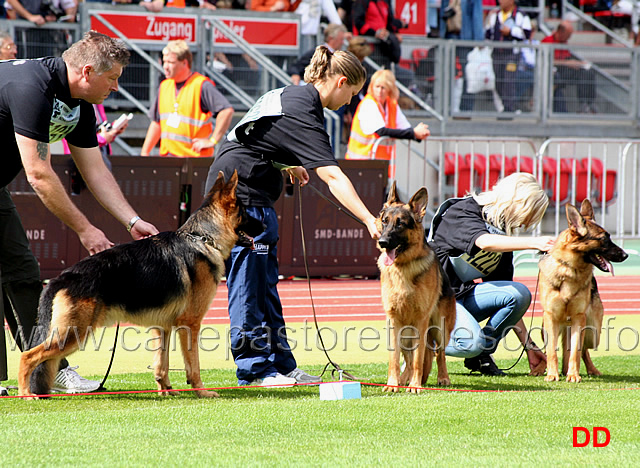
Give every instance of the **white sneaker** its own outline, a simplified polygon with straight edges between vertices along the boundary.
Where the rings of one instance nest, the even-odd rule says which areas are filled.
[[[286,377],[295,379],[296,382],[302,384],[309,384],[320,383],[322,382],[322,378],[318,376],[313,376],[302,370],[298,368],[296,368],[287,374],[286,373]]]
[[[7,388],[0,386],[0,396],[9,396]]]
[[[51,390],[54,391],[71,394],[80,393],[87,393],[95,391],[100,387],[100,382],[86,379],[80,376],[75,370],[79,366],[73,367],[68,366],[57,373]]]
[[[254,380],[249,384],[252,386],[281,386],[292,385],[296,384],[296,378],[290,378],[279,373],[278,372],[275,376],[271,376]]]

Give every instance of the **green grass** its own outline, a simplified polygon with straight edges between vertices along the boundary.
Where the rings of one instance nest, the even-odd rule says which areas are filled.
[[[614,348],[595,352],[594,363],[606,375],[596,378],[585,377],[580,385],[563,382],[546,383],[542,377],[529,377],[525,358],[504,378],[467,375],[460,359],[447,359],[453,390],[491,390],[486,392],[428,390],[419,395],[383,393],[379,386],[363,385],[361,400],[321,401],[317,387],[274,389],[251,388],[218,390],[222,398],[201,400],[189,391],[168,398],[149,393],[120,395],[62,396],[43,401],[1,400],[2,466],[105,466],[145,466],[153,464],[199,466],[369,466],[413,464],[456,466],[604,466],[623,461],[626,467],[640,464],[640,414],[638,351],[624,352]],[[145,390],[154,388],[152,373],[144,369],[152,356],[146,352],[127,353],[119,352],[107,385],[110,390]],[[332,351],[332,357],[364,383],[386,382],[386,350],[365,353],[350,349]],[[572,448],[572,430],[574,426],[609,428],[612,442],[606,448]],[[221,360],[220,368],[203,370],[203,379],[209,387],[236,386],[232,362]],[[299,348],[296,354],[307,369],[318,371],[324,362],[322,353]],[[102,372],[102,364],[90,363],[92,354],[108,361],[108,352],[74,354],[72,363],[81,363],[81,370]],[[504,367],[511,365],[519,353],[499,350],[497,363]],[[623,316],[615,321],[617,327],[637,326],[638,316]],[[183,372],[170,373],[175,388],[185,388]],[[17,352],[10,353],[10,368],[15,371]],[[181,361],[176,353],[171,366],[178,367]],[[202,360],[204,368],[212,364],[208,356]],[[426,386],[435,386],[433,373]]]

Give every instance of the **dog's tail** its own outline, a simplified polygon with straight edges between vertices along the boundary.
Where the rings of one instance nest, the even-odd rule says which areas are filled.
[[[38,309],[38,325],[31,342],[31,347],[34,347],[44,342],[49,334],[52,317],[53,300],[57,292],[61,289],[61,285],[57,282],[52,282],[46,287],[41,296]],[[31,376],[30,383],[30,388],[32,393],[41,395],[50,393],[49,383],[52,380],[48,374],[51,370],[45,361],[36,367]]]

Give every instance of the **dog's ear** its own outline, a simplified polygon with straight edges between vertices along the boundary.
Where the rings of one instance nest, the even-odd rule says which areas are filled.
[[[385,205],[386,206],[388,206],[394,203],[399,203],[400,201],[397,195],[396,185],[396,181],[394,180],[390,189],[388,195]]]
[[[592,221],[594,220],[594,211],[591,203],[589,199],[584,199],[581,205],[580,214],[585,218]]]
[[[415,215],[418,222],[421,222],[425,215],[428,202],[428,193],[426,188],[422,187],[415,193],[409,202],[409,206]]]
[[[581,236],[586,236],[588,230],[586,225],[586,221],[577,209],[572,205],[568,203],[566,206],[566,214],[570,229],[576,232]]]

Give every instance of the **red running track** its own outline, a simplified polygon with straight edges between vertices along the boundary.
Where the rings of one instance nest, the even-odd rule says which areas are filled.
[[[381,302],[379,280],[349,280],[313,279],[310,284],[318,321],[349,321],[384,320],[385,316]],[[598,276],[597,280],[606,315],[640,314],[640,278],[635,276]],[[278,287],[285,317],[287,323],[308,321],[313,322],[313,313],[307,280],[282,280]],[[219,287],[216,297],[209,312],[205,318],[203,323],[218,324],[228,323],[227,306],[227,285],[223,282]],[[536,277],[524,277],[515,279],[525,284],[534,295],[536,287]],[[527,313],[530,314],[533,306],[534,316],[541,316],[540,304],[537,297]]]

